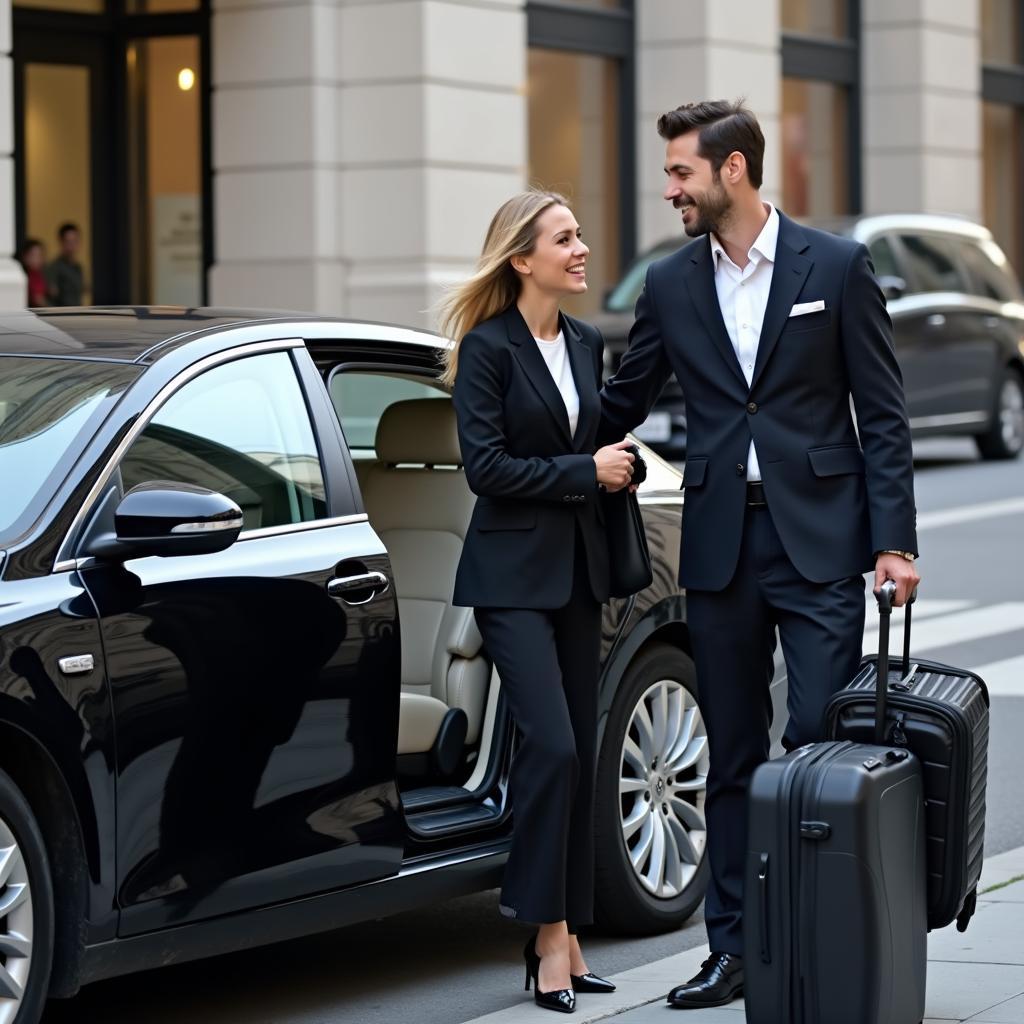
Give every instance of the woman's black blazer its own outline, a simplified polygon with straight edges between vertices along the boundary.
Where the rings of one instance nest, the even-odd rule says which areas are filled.
[[[603,352],[601,334],[591,326],[561,313],[560,320],[580,405],[576,433],[571,437],[564,402],[536,342],[515,305],[476,327],[461,342],[453,398],[467,482],[477,498],[456,576],[453,603],[460,606],[556,609],[568,603],[573,579],[576,528],[582,536],[593,594],[599,602],[608,599],[608,554],[593,457],[600,416],[599,393]]]

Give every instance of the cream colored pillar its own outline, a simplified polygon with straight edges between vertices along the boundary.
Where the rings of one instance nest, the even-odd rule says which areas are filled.
[[[13,109],[14,104],[13,87],[11,8],[10,0],[0,0],[0,255],[0,309],[24,308],[27,300],[27,285],[23,270],[13,256],[18,243],[15,237],[14,156]]]
[[[661,197],[663,188],[664,143],[656,133],[657,116],[683,103],[702,100],[743,98],[759,119],[766,141],[763,195],[775,203],[780,195],[781,140],[779,131],[781,78],[779,0],[654,0],[639,0],[637,7],[638,124],[638,241],[642,249],[666,237],[681,234],[678,218]]]
[[[981,132],[979,0],[863,0],[864,204],[866,212],[939,212],[959,214],[975,219],[981,218]]]
[[[430,326],[430,310],[446,283],[463,277],[475,262],[489,217],[501,201],[524,184],[526,157],[525,99],[526,35],[524,0],[337,0],[333,3],[214,0],[214,143],[216,228],[212,296],[217,303],[291,307]]]

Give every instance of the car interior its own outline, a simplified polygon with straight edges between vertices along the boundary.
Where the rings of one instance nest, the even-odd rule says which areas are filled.
[[[500,749],[509,737],[494,735],[500,689],[484,654],[472,610],[452,605],[454,579],[475,500],[465,479],[451,398],[430,374],[346,364],[335,367],[328,375],[328,389],[344,432],[369,521],[389,552],[397,595],[401,631],[402,683],[398,740],[398,779],[406,813],[434,810],[429,822],[416,818],[423,832],[431,833],[467,823],[467,808],[456,805],[472,800],[471,821],[475,825],[501,814],[500,802],[479,799],[484,794],[493,794],[501,762]]]

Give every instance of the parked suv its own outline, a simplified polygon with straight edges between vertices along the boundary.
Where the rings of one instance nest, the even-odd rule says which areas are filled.
[[[983,459],[1017,458],[1024,446],[1024,296],[1009,263],[987,229],[968,221],[948,216],[896,214],[809,223],[867,244],[893,322],[895,346],[903,377],[908,412],[913,436],[972,435]],[[607,298],[604,315],[595,321],[604,332],[609,372],[613,372],[625,350],[634,307],[650,263],[680,247],[681,239],[662,242],[636,259]],[[686,442],[685,402],[679,384],[671,378],[649,419],[635,434],[667,457],[682,458]]]

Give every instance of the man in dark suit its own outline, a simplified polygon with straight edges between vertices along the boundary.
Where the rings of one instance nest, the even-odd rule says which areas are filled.
[[[751,774],[769,754],[770,684],[778,629],[788,670],[787,750],[824,738],[824,711],[830,696],[853,677],[860,659],[865,610],[863,573],[874,570],[876,588],[888,577],[896,582],[901,605],[918,581],[911,440],[889,318],[864,245],[798,225],[760,199],[764,139],[754,115],[737,103],[707,102],[682,106],[660,117],[657,129],[666,142],[666,199],[681,213],[684,230],[694,241],[649,267],[627,353],[602,393],[603,436],[619,438],[644,420],[670,374],[676,374],[687,402],[688,438],[680,582],[687,590],[688,622],[710,752],[706,809],[711,876],[704,910],[712,954],[695,978],[669,992],[669,1003],[679,1009],[723,1005],[743,991],[742,883],[746,848],[746,795]]]

